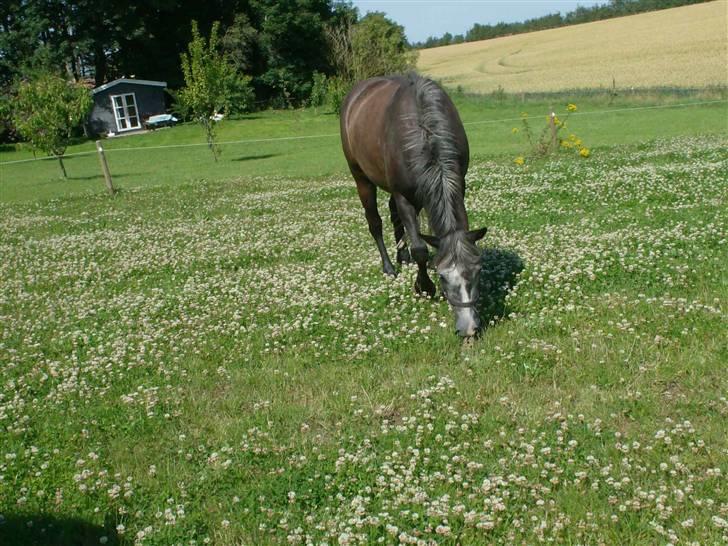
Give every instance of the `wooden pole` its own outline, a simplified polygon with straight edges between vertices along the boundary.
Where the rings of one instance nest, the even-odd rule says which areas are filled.
[[[114,188],[111,176],[102,145],[100,140],[96,140],[96,145],[102,170],[104,175],[105,181],[106,186],[109,193],[112,197],[115,193],[115,188]]]
[[[552,150],[554,151],[558,149],[557,134],[555,120],[556,115],[553,111],[550,115],[549,123],[551,134],[551,142]]]

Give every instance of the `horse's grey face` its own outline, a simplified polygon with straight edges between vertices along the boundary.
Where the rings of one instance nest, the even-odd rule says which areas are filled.
[[[474,267],[464,267],[460,264],[452,264],[447,267],[438,269],[443,294],[453,309],[457,333],[462,337],[472,337],[479,332],[481,325],[476,306],[479,296],[479,288],[480,264]]]
[[[450,304],[453,310],[457,333],[463,337],[472,337],[480,331],[481,323],[476,307],[479,297],[479,281],[481,268],[480,253],[474,243],[485,235],[487,228],[477,230],[452,233],[441,240],[435,236],[421,235],[425,241],[439,250],[435,264],[440,278],[443,295]]]

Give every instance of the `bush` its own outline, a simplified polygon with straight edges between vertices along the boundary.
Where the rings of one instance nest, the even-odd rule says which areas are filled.
[[[567,113],[563,121],[554,114],[546,116],[546,123],[538,136],[534,136],[527,112],[521,113],[522,128],[514,127],[511,132],[516,135],[522,132],[525,136],[530,149],[530,155],[537,157],[545,157],[558,151],[573,151],[583,158],[589,157],[591,152],[576,135],[572,133],[566,139],[560,136],[561,131],[566,129],[566,123],[571,113],[577,111],[577,105],[570,103],[566,107]],[[525,156],[519,156],[513,161],[518,165],[523,165],[525,161]],[[553,115],[553,128],[551,126]]]
[[[342,104],[347,94],[350,90],[352,86],[352,83],[341,77],[328,78],[327,93],[327,103],[336,114],[340,114]]]
[[[326,75],[317,71],[313,73],[313,78],[310,96],[309,97],[309,105],[315,107],[323,106],[327,99],[328,91],[328,83]]]
[[[253,88],[251,84],[252,80],[251,77],[236,73],[231,75],[226,83],[228,90],[228,94],[225,107],[226,112],[233,115],[237,115],[247,113],[253,110],[255,102],[255,96]]]

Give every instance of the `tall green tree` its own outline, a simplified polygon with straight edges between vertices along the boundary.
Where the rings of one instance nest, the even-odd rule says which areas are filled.
[[[192,39],[188,46],[188,52],[181,55],[181,64],[185,82],[185,86],[177,93],[177,98],[182,108],[188,112],[201,124],[205,131],[208,145],[216,162],[218,158],[220,150],[216,142],[216,133],[217,115],[228,111],[233,92],[232,85],[237,79],[235,69],[227,57],[221,50],[219,31],[219,23],[213,23],[208,41],[201,35],[196,21],[192,21]]]
[[[356,15],[343,18],[327,28],[327,36],[329,44],[330,60],[335,72],[328,80],[328,101],[337,113],[345,96],[354,84],[358,81],[372,77],[406,72],[415,68],[418,53],[410,48],[407,42],[403,27],[386,18],[383,13],[372,12],[357,22]]]
[[[339,14],[335,13],[335,17],[327,25],[326,30],[327,46],[329,58],[329,62],[335,76],[343,80],[348,81],[354,80],[354,65],[352,45],[352,39],[355,26],[359,18],[358,13],[355,7],[353,10],[347,11],[340,9]]]
[[[326,23],[332,16],[332,8],[329,0],[251,0],[251,21],[258,30],[263,62],[262,69],[256,75],[255,79],[262,96],[282,97],[282,103],[287,105],[307,99],[310,93],[314,71],[325,72],[329,70],[326,39],[324,32]]]
[[[239,73],[249,73],[254,70],[261,54],[260,49],[260,36],[258,30],[253,27],[249,17],[246,13],[237,13],[233,22],[225,31],[221,39],[222,50],[226,53],[230,61]]]
[[[13,122],[19,133],[30,142],[33,148],[55,156],[59,162],[63,177],[67,177],[63,156],[69,143],[73,131],[83,123],[92,106],[92,99],[89,91],[81,86],[68,82],[56,75],[44,74],[33,80],[20,84],[13,109]]]
[[[63,54],[68,49],[60,38],[65,32],[60,27],[65,23],[59,19],[60,6],[53,0],[43,3],[35,1],[10,0],[0,3],[0,85],[7,87],[17,78],[34,70],[51,70],[59,73],[65,69]]]
[[[351,41],[354,75],[357,80],[376,76],[404,72],[415,68],[418,52],[409,47],[403,27],[388,19],[382,12],[370,12],[354,26]]]
[[[208,35],[215,20],[220,22],[219,33],[223,47],[236,71],[250,76],[258,98],[273,104],[299,104],[309,97],[314,73],[333,74],[325,28],[345,20],[353,24],[358,18],[356,10],[351,4],[334,0],[216,0],[209,2],[194,0],[2,0],[0,4],[0,93],[14,81],[39,70],[66,74],[69,79],[79,80],[93,78],[97,86],[120,76],[166,81],[169,89],[180,89],[185,83],[179,60],[192,38],[190,20],[196,20],[201,34]]]
[[[34,70],[64,73],[76,81],[94,74],[97,84],[105,83],[117,60],[121,41],[125,39],[138,39],[143,22],[139,19],[135,5],[136,0],[11,0],[0,3],[0,85]]]

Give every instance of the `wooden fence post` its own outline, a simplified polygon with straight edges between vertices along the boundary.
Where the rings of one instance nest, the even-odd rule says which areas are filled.
[[[555,121],[556,114],[553,112],[551,112],[549,120],[550,129],[551,133],[551,142],[552,150],[554,151],[558,149],[557,134],[556,126]]]
[[[105,183],[109,194],[113,196],[115,193],[115,188],[114,188],[111,176],[102,145],[100,140],[96,140],[96,146],[99,156],[101,166],[105,180]]]

